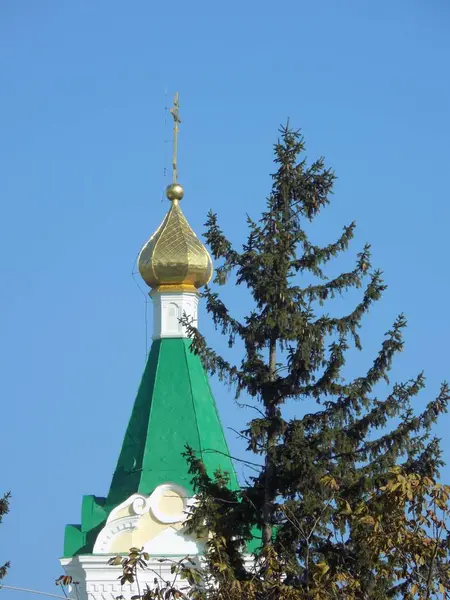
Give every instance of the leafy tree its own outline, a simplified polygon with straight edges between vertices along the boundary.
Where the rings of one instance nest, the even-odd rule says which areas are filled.
[[[330,201],[335,177],[322,158],[309,165],[304,157],[304,142],[300,133],[286,126],[280,131],[281,137],[274,149],[277,168],[265,210],[258,222],[248,217],[248,238],[241,250],[236,250],[221,230],[216,214],[209,213],[205,238],[217,262],[216,283],[223,284],[233,272],[238,286],[246,286],[253,300],[253,307],[243,321],[232,316],[216,291],[205,290],[208,313],[232,347],[239,338],[245,349],[240,364],[233,364],[213,350],[197,330],[186,320],[192,339],[192,350],[200,356],[208,372],[235,386],[238,397],[241,393],[257,401],[257,414],[242,433],[248,443],[248,450],[261,458],[262,468],[240,492],[231,492],[220,478],[209,480],[200,461],[192,453],[188,454],[200,502],[190,522],[194,531],[205,524],[223,542],[220,554],[238,582],[249,578],[241,550],[260,530],[263,556],[277,556],[285,584],[308,595],[322,567],[332,578],[342,572],[358,582],[358,598],[403,597],[396,578],[405,558],[393,549],[386,568],[386,557],[369,546],[354,519],[355,511],[378,497],[378,492],[388,483],[392,468],[401,468],[404,477],[417,476],[434,482],[442,464],[439,442],[430,432],[439,415],[447,410],[449,387],[443,382],[439,394],[419,413],[413,410],[412,401],[424,387],[425,379],[422,373],[405,382],[395,383],[384,397],[379,397],[380,383],[389,381],[388,376],[394,356],[403,349],[404,315],[400,315],[389,330],[372,365],[366,373],[346,381],[342,372],[350,345],[362,350],[359,329],[363,318],[385,290],[381,272],[372,268],[370,250],[367,244],[358,255],[354,269],[328,280],[325,265],[347,249],[355,231],[355,223],[346,226],[338,240],[323,247],[313,244],[308,235],[310,224]],[[339,317],[328,314],[329,301],[350,289],[364,287],[359,302],[350,313]],[[302,418],[287,419],[285,406],[299,400],[306,411]],[[325,482],[334,481],[339,490],[339,503],[347,508],[337,516],[337,499]],[[435,558],[432,578],[448,554]]]
[[[422,411],[413,410],[413,399],[424,389],[425,379],[422,372],[405,382],[389,384],[388,376],[395,355],[403,350],[404,316],[400,314],[386,334],[380,349],[367,373],[345,380],[343,371],[350,348],[362,349],[359,331],[363,319],[385,290],[381,272],[372,268],[369,245],[358,254],[354,268],[328,280],[325,267],[347,249],[355,231],[355,223],[346,226],[338,240],[322,247],[309,239],[310,225],[330,201],[335,177],[322,158],[309,165],[305,157],[302,135],[288,126],[282,129],[275,149],[276,170],[266,208],[258,221],[248,217],[248,238],[240,251],[234,248],[221,229],[216,214],[209,213],[205,238],[218,265],[215,282],[223,285],[233,273],[238,285],[248,289],[254,304],[244,320],[235,319],[216,291],[205,289],[207,309],[217,327],[233,347],[239,339],[244,349],[241,362],[234,364],[216,352],[185,317],[184,321],[192,339],[192,351],[199,355],[207,371],[235,387],[237,396],[244,395],[255,404],[256,414],[242,433],[259,469],[239,491],[229,488],[227,473],[208,474],[200,458],[188,447],[186,452],[198,501],[188,520],[188,530],[202,536],[208,531],[204,568],[199,571],[183,561],[172,566],[187,582],[184,592],[167,582],[143,594],[148,598],[192,597],[204,599],[301,600],[341,598],[351,600],[379,600],[389,598],[450,598],[448,507],[449,488],[437,483],[442,460],[439,440],[432,436],[432,426],[447,409],[450,389],[446,383]],[[343,317],[328,313],[330,301],[353,288],[362,289],[359,303]],[[130,583],[146,565],[146,557],[136,548],[131,563],[122,563]],[[288,419],[287,406],[299,401],[305,415]],[[254,566],[245,560],[250,546],[256,554]]]
[[[450,487],[434,483],[429,477],[406,473],[401,467],[395,467],[388,472],[386,484],[373,492],[353,510],[347,501],[341,495],[338,483],[331,477],[325,477],[322,484],[328,490],[329,504],[333,506],[333,522],[336,527],[343,526],[351,531],[352,543],[359,546],[366,555],[365,562],[371,564],[376,585],[382,587],[385,579],[396,581],[384,597],[419,598],[447,598],[450,587],[450,567],[448,559],[449,518],[450,514],[449,499]],[[297,570],[270,545],[261,552],[254,566],[238,577],[229,560],[229,548],[226,537],[216,533],[208,539],[206,560],[203,566],[187,557],[177,561],[165,557],[158,561],[171,563],[171,576],[166,582],[156,570],[153,587],[144,587],[139,584],[140,571],[148,568],[149,554],[142,549],[131,548],[128,557],[117,556],[110,559],[109,564],[122,566],[121,584],[135,584],[137,593],[131,598],[135,600],[166,600],[180,598],[202,600],[305,600],[309,598],[324,600],[338,599],[351,600],[380,597],[376,587],[370,592],[363,591],[358,574],[344,562],[331,567],[324,561],[311,563],[311,579],[308,588],[295,584],[289,575]],[[207,478],[207,497],[201,496],[200,501],[216,502],[219,509],[226,489],[225,482],[218,473],[219,495],[215,497],[211,494],[211,481]],[[306,532],[288,511],[285,516],[303,540],[314,532],[314,525]]]
[[[9,492],[5,494],[0,499],[0,525],[3,520],[3,516],[9,512],[9,506],[10,494]],[[0,567],[0,582],[4,578],[11,563],[7,562]]]

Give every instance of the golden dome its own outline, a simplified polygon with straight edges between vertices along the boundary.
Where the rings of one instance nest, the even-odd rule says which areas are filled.
[[[179,203],[184,194],[181,184],[175,183],[167,187],[166,194],[173,204],[158,229],[142,248],[138,258],[138,267],[143,280],[154,290],[195,290],[208,283],[211,278],[213,268],[211,256],[191,228],[181,210]]]

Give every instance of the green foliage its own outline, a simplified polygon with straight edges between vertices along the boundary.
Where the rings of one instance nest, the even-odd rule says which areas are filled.
[[[241,322],[232,316],[217,292],[205,289],[207,308],[216,326],[232,345],[239,339],[245,349],[240,363],[233,364],[215,352],[188,320],[184,321],[193,340],[192,350],[200,356],[207,371],[235,386],[237,395],[243,394],[256,400],[258,413],[242,433],[248,442],[248,450],[261,457],[262,469],[240,492],[231,494],[223,483],[223,475],[210,480],[198,459],[187,453],[200,501],[190,522],[193,532],[205,522],[214,534],[208,548],[214,557],[218,540],[222,540],[220,554],[234,581],[249,581],[241,553],[257,528],[262,538],[262,556],[276,557],[284,572],[283,583],[311,598],[318,579],[344,577],[357,586],[356,598],[406,598],[399,587],[397,570],[404,559],[397,549],[385,570],[383,553],[368,548],[353,517],[355,509],[370,502],[382,504],[379,494],[390,479],[391,470],[399,467],[406,478],[413,476],[435,481],[442,463],[440,445],[430,432],[439,415],[447,410],[450,389],[446,383],[421,413],[413,410],[412,401],[424,389],[425,379],[421,373],[407,381],[393,384],[385,397],[379,397],[380,383],[390,384],[388,376],[395,355],[403,350],[404,315],[399,315],[388,332],[368,372],[347,381],[343,375],[347,352],[352,346],[361,351],[360,325],[386,289],[381,272],[372,268],[370,246],[366,245],[357,256],[355,268],[328,280],[326,273],[327,264],[347,249],[354,234],[355,223],[346,226],[338,240],[324,247],[311,243],[307,231],[318,214],[329,203],[335,177],[321,158],[308,166],[300,133],[286,127],[274,149],[277,168],[265,210],[258,222],[248,217],[248,240],[238,252],[222,232],[216,214],[209,213],[205,238],[218,264],[215,281],[223,285],[233,272],[238,286],[245,286],[253,299],[253,308]],[[330,301],[352,289],[361,289],[361,299],[347,315],[336,317],[328,313]],[[286,419],[286,404],[299,400],[306,411],[302,418]],[[448,555],[448,548],[433,558],[431,578],[434,582]],[[350,512],[336,517],[337,502]],[[337,486],[334,491],[324,484],[328,477]],[[403,581],[414,565],[407,562]],[[208,566],[216,573],[215,559]]]
[[[372,491],[365,499],[353,506],[342,494],[339,483],[332,476],[324,476],[321,482],[324,494],[328,499],[322,511],[328,511],[334,527],[343,531],[355,551],[353,569],[345,559],[345,545],[335,554],[324,551],[312,554],[309,564],[310,574],[307,587],[298,578],[298,562],[290,560],[273,544],[268,544],[259,552],[255,564],[246,570],[235,543],[224,534],[223,504],[233,502],[236,498],[226,491],[226,480],[220,472],[210,483],[218,495],[208,492],[204,471],[191,451],[188,455],[200,490],[199,500],[205,514],[216,515],[212,522],[198,522],[198,511],[194,511],[190,526],[197,530],[218,526],[207,541],[206,564],[202,566],[187,557],[180,560],[158,559],[171,565],[171,581],[166,581],[155,571],[154,585],[141,592],[139,585],[139,571],[148,567],[149,554],[131,547],[128,557],[115,556],[108,564],[122,567],[121,583],[137,583],[138,593],[132,600],[159,600],[186,598],[197,600],[352,600],[383,598],[424,599],[449,597],[450,589],[449,538],[450,486],[435,483],[430,477],[407,473],[403,467],[393,467],[386,475],[386,484]],[[282,512],[300,538],[307,541],[315,535],[318,518],[306,530],[286,502]],[[361,575],[360,563],[371,570],[372,584],[368,587]]]
[[[192,339],[192,350],[199,355],[208,372],[235,386],[237,396],[246,395],[256,406],[256,414],[242,433],[260,468],[241,490],[230,490],[226,473],[211,475],[191,448],[185,450],[198,500],[187,522],[187,532],[206,539],[205,565],[200,569],[185,559],[173,565],[173,574],[187,583],[181,592],[175,582],[165,582],[139,596],[149,598],[187,597],[202,600],[365,600],[450,598],[449,487],[436,483],[442,461],[439,441],[432,436],[432,426],[447,409],[450,391],[446,382],[421,412],[413,410],[413,402],[426,383],[422,372],[405,382],[390,384],[388,376],[395,356],[403,350],[404,315],[399,315],[386,334],[380,349],[368,371],[347,381],[342,374],[350,348],[362,349],[359,326],[386,289],[380,271],[373,269],[368,244],[358,254],[354,268],[328,280],[325,267],[348,248],[355,232],[355,223],[346,226],[337,241],[321,247],[312,243],[307,232],[322,209],[329,203],[335,178],[322,159],[307,165],[302,135],[286,126],[274,150],[277,168],[265,210],[258,222],[248,217],[248,238],[240,251],[235,249],[222,231],[216,214],[208,214],[206,240],[218,265],[215,282],[222,285],[233,273],[238,286],[244,286],[253,299],[252,309],[241,322],[232,315],[217,293],[207,288],[204,295],[211,318],[232,347],[239,339],[244,349],[240,362],[233,364],[215,351],[185,317],[183,321]],[[351,289],[360,289],[360,301],[344,316],[332,316],[330,301]],[[138,579],[138,568],[147,566],[142,551],[133,548],[128,559],[116,558],[122,566],[124,582]],[[297,400],[305,410],[302,418],[288,418],[285,407]],[[251,566],[246,559],[249,545],[256,541],[258,546]]]
[[[1,524],[5,515],[8,514],[11,494],[9,492],[5,494],[0,499],[0,524]],[[4,578],[11,563],[7,562],[0,566],[0,582]]]

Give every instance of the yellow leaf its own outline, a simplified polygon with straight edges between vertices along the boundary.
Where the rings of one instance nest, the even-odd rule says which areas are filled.
[[[375,523],[375,519],[370,515],[366,515],[359,520],[359,522],[363,524],[374,525]]]
[[[324,475],[320,480],[323,485],[331,489],[332,490],[339,490],[339,485],[335,479],[332,476],[328,475]]]
[[[317,563],[316,566],[320,571],[323,576],[330,568],[325,562],[319,562],[321,563]]]
[[[350,505],[348,501],[345,500],[344,503],[345,506],[344,507],[340,512],[341,515],[348,515],[352,514],[352,510]]]
[[[361,502],[356,508],[354,512],[355,512],[356,515],[360,514],[365,511],[366,505],[363,503],[365,502]]]

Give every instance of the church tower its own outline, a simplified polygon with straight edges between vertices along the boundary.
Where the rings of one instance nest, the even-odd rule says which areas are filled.
[[[196,324],[200,288],[210,280],[213,268],[210,255],[189,225],[180,207],[184,192],[177,175],[177,150],[179,118],[178,97],[177,93],[171,111],[174,121],[173,183],[165,191],[171,206],[160,226],[141,250],[138,261],[139,272],[149,288],[153,304],[153,341],[128,424],[108,494],[104,497],[89,495],[82,498],[81,525],[68,525],[65,532],[63,566],[67,574],[77,581],[79,600],[114,600],[119,594],[127,598],[136,593],[136,587],[120,586],[121,568],[106,565],[110,557],[117,554],[127,554],[131,547],[143,547],[151,556],[149,567],[140,577],[141,589],[148,583],[152,587],[156,572],[165,580],[170,580],[170,563],[159,562],[158,558],[169,556],[176,560],[186,556],[201,557],[204,547],[204,540],[192,538],[185,531],[184,523],[194,496],[187,464],[183,455],[186,443],[201,455],[209,474],[220,468],[229,473],[232,487],[238,484],[213,396],[199,358],[190,352],[190,341],[180,319],[185,314]],[[73,589],[71,597],[78,597]]]

